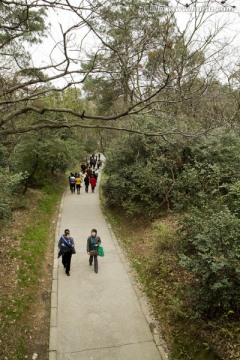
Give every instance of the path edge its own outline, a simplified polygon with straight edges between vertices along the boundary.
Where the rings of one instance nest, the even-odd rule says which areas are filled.
[[[120,246],[112,227],[103,210],[102,212],[115,246],[132,285],[139,302],[141,309],[150,329],[152,336],[160,355],[160,360],[169,360],[167,345],[157,328],[151,329],[152,326],[156,321],[152,314],[151,306],[136,281],[137,275],[121,246]],[[53,263],[52,280],[51,298],[50,321],[49,344],[49,360],[57,360],[57,317],[58,295],[58,239],[60,235],[60,229],[64,198],[67,192],[67,187],[63,194],[59,207],[56,226],[55,230],[54,253]],[[100,194],[98,194],[100,204],[100,208],[102,208],[101,203]]]
[[[133,268],[131,264],[119,243],[111,225],[103,211],[104,217],[112,238],[118,254],[120,257],[124,267],[128,275],[130,281],[133,287],[135,293],[138,299],[141,309],[146,320],[148,324],[155,343],[160,355],[160,360],[169,360],[169,353],[167,345],[162,336],[158,328],[151,329],[152,325],[156,323],[156,320],[151,313],[152,313],[152,307],[137,282],[137,273]]]
[[[58,211],[57,220],[55,229],[54,250],[52,277],[51,302],[50,317],[49,345],[49,360],[57,360],[57,322],[58,292],[58,243],[57,239],[59,238],[60,234],[60,229],[64,198],[66,194],[67,188],[63,194],[61,200]]]

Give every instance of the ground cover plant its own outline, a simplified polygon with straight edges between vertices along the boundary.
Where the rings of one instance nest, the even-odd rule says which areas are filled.
[[[52,281],[52,272],[53,250],[55,231],[55,219],[62,193],[65,187],[63,179],[55,178],[55,182],[47,185],[41,190],[29,190],[22,199],[22,207],[12,212],[11,221],[4,222],[1,233],[0,253],[4,254],[0,266],[1,325],[0,338],[1,345],[0,360],[21,360],[32,357],[34,353],[38,354],[38,358],[46,360],[48,356],[49,326],[50,316],[50,296]]]

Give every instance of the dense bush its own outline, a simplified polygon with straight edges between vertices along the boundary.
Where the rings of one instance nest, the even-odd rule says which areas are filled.
[[[16,195],[20,188],[21,190],[23,185],[23,181],[27,178],[28,174],[22,172],[14,174],[10,173],[9,170],[5,169],[1,169],[0,172],[0,181],[1,185],[0,196],[0,219],[6,219],[10,217],[11,213],[11,209],[13,201],[13,195]]]
[[[54,174],[60,173],[65,174],[66,170],[74,168],[82,159],[81,157],[83,153],[82,148],[76,140],[68,137],[67,139],[52,134],[50,138],[44,133],[42,137],[38,136],[35,137],[27,135],[21,139],[14,149],[14,150],[9,159],[9,163],[13,172],[27,172],[28,176],[25,181],[25,192],[28,187],[36,187],[40,188],[45,185],[50,181],[54,181]]]
[[[230,210],[239,218],[240,218],[240,181],[236,181],[235,183],[231,184],[225,185],[225,188],[227,188],[227,193],[224,197],[224,199]]]
[[[10,160],[13,168],[17,171],[27,171],[29,175],[28,181],[31,185],[35,184],[39,185],[44,184],[49,176],[56,171],[60,171],[65,172],[68,166],[69,162],[70,155],[65,142],[57,138],[49,138],[31,137],[27,136],[15,147],[15,151]]]
[[[158,218],[161,212],[168,209],[186,214],[183,225],[179,231],[180,242],[182,246],[180,260],[181,265],[189,272],[190,285],[187,289],[187,305],[192,308],[197,316],[205,316],[212,317],[228,313],[240,317],[240,167],[240,139],[233,135],[206,139],[193,144],[181,142],[172,145],[156,138],[147,139],[135,136],[125,136],[113,143],[107,154],[107,161],[105,170],[108,176],[103,189],[107,202],[115,207],[119,207],[128,214],[133,215],[141,213],[154,218]]]
[[[10,217],[13,208],[17,208],[22,202],[22,194],[30,186],[41,186],[45,183],[50,180],[53,172],[58,171],[65,172],[71,158],[65,141],[55,137],[49,138],[42,133],[42,137],[38,136],[28,135],[22,136],[17,142],[12,144],[11,151],[6,151],[8,150],[7,146],[3,144],[0,148],[0,180],[1,184],[0,197],[0,219],[6,219]]]
[[[107,154],[107,162],[105,170],[109,177],[103,187],[104,194],[110,205],[117,206],[124,209],[129,215],[147,212],[151,216],[156,216],[162,206],[169,206],[169,201],[171,192],[174,185],[174,176],[179,172],[172,150],[164,146],[160,146],[149,139],[127,136],[122,139],[117,140]]]
[[[190,301],[197,314],[207,316],[215,316],[227,312],[235,313],[238,317],[240,314],[240,220],[225,206],[207,208],[200,211],[195,209],[191,214],[187,216],[181,229],[182,249],[180,260],[181,265],[192,273],[193,277],[193,281],[188,291]]]
[[[235,136],[226,136],[216,140],[206,139],[204,143],[199,141],[193,144],[183,143],[172,145],[158,139],[147,139],[135,136],[126,136],[113,142],[107,154],[106,172],[109,176],[104,186],[104,193],[109,204],[123,208],[128,214],[147,213],[151,216],[157,216],[162,209],[171,209],[179,211],[186,210],[192,206],[201,206],[229,192],[229,186],[240,180],[240,140]]]

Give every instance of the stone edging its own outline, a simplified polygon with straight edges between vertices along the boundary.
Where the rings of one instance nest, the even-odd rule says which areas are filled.
[[[51,302],[50,324],[49,347],[49,360],[57,360],[57,316],[58,294],[58,248],[58,244],[57,240],[60,235],[60,226],[63,206],[63,202],[67,189],[66,189],[62,197],[58,213],[57,222],[55,230],[54,254],[53,268],[52,279]]]

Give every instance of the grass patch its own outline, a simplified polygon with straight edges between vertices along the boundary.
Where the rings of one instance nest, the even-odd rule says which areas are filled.
[[[25,342],[23,338],[21,337],[20,337],[17,342],[17,346],[15,352],[15,356],[18,360],[22,360],[26,359],[27,350]]]
[[[56,212],[65,187],[63,179],[59,180],[46,186],[41,192],[36,190],[31,190],[26,195],[25,202],[25,208],[18,211],[10,224],[8,224],[8,229],[3,231],[3,237],[5,241],[1,246],[2,250],[7,249],[6,254],[5,262],[0,265],[2,272],[2,278],[0,290],[1,300],[0,336],[1,344],[0,359],[19,360],[29,358],[35,352],[41,355],[45,350],[45,355],[42,355],[41,359],[47,359],[48,347],[49,314],[50,304],[50,300],[46,303],[45,299],[50,299],[52,263],[53,246],[54,246],[55,223],[53,224]],[[39,342],[39,336],[45,337],[45,349],[36,349]],[[34,331],[39,332],[35,339],[34,338]],[[40,326],[43,327],[41,331]]]

